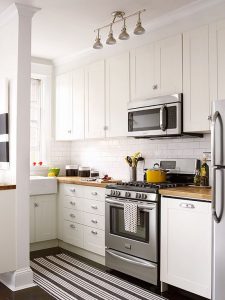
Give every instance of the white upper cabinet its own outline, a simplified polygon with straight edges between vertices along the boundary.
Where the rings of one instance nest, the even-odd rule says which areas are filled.
[[[127,105],[129,101],[130,88],[129,73],[129,52],[111,58],[106,61],[106,137],[112,137],[127,136],[127,129],[128,125],[127,114]]]
[[[73,140],[84,139],[84,125],[85,119],[84,121],[85,97],[85,85],[84,76],[85,76],[83,67],[82,69],[78,69],[73,72],[73,89],[72,87],[73,93],[73,109],[72,113],[73,113],[72,119],[73,127],[72,134],[72,138]]]
[[[214,100],[221,99],[225,99],[225,20],[221,20],[223,21],[220,21],[210,25],[210,30],[209,34],[210,40],[209,44],[210,48],[210,78],[211,86],[210,84],[211,90],[210,97],[212,101]]]
[[[182,93],[182,38],[181,34],[176,36],[172,37],[163,40],[156,43],[156,57],[157,68],[155,69],[156,75],[156,79],[155,83],[160,94],[167,95],[175,93]]]
[[[73,127],[72,120],[72,92],[73,94],[72,87],[72,74],[71,72],[69,73],[63,74],[56,77],[56,116],[55,120],[56,128],[56,140],[71,140],[72,138],[72,131]]]
[[[209,130],[209,124],[208,117],[210,113],[209,77],[209,29],[207,25],[197,29],[184,33],[183,38],[183,79],[184,113],[184,132],[203,132]]]
[[[131,101],[151,98],[156,96],[182,92],[182,37],[179,33],[179,35],[162,40],[143,47],[132,50],[130,59],[131,67],[130,71],[131,79]]]
[[[105,64],[104,60],[93,63],[86,67],[85,72],[85,138],[105,138]]]

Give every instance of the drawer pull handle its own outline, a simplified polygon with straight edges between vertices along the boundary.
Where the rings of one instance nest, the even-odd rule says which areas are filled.
[[[75,225],[73,224],[72,224],[69,226],[73,229],[75,229]]]
[[[38,203],[34,203],[34,207],[38,207],[39,206]]]
[[[75,202],[74,201],[70,201],[71,206],[72,205],[75,205]]]
[[[75,188],[70,188],[70,191],[74,193],[76,190]]]
[[[91,205],[91,208],[96,209],[98,209],[97,205]]]
[[[194,204],[186,203],[182,203],[181,202],[180,207],[184,208],[193,209],[195,208]]]
[[[75,218],[75,215],[71,213],[70,216],[70,217]]]
[[[91,193],[93,196],[97,196],[99,194],[97,192],[93,192]]]
[[[97,231],[93,230],[90,232],[95,235],[99,234],[98,233]]]
[[[93,219],[90,221],[95,224],[99,223],[98,222],[97,220]]]

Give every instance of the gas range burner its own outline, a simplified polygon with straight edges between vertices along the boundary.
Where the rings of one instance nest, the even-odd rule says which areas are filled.
[[[170,182],[156,183],[149,183],[141,181],[137,181],[135,182],[125,182],[119,183],[117,184],[117,188],[124,187],[142,188],[151,189],[159,189],[170,188],[183,186],[187,186],[189,184],[185,183],[174,183]]]

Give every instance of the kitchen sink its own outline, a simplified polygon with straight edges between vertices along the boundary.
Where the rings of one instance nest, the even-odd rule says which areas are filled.
[[[54,177],[36,176],[30,176],[30,195],[40,195],[53,194],[57,193],[57,179]]]

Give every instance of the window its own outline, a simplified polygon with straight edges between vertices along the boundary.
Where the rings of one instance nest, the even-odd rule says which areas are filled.
[[[42,82],[40,79],[36,79],[32,78],[31,81],[31,110],[30,117],[31,115],[30,126],[30,157],[31,163],[35,161],[36,162],[38,162],[42,160],[41,149],[42,149],[41,140],[41,130],[42,120],[41,116],[42,94]]]

